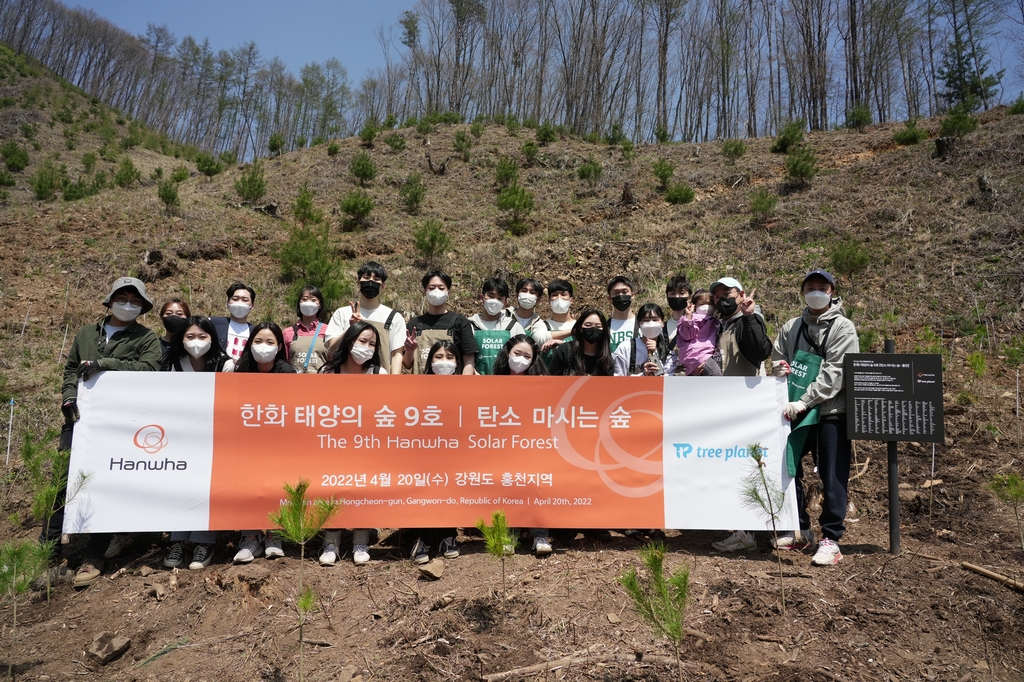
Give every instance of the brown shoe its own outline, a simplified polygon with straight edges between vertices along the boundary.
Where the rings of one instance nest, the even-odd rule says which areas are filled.
[[[76,572],[73,584],[74,588],[81,588],[88,587],[96,583],[100,579],[102,568],[102,560],[98,561],[87,561],[83,562]]]

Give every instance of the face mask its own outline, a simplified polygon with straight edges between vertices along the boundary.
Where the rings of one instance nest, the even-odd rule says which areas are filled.
[[[723,318],[731,318],[738,308],[738,304],[735,298],[722,298],[716,305],[717,310],[721,314]]]
[[[426,297],[429,304],[436,307],[441,307],[447,300],[450,293],[446,290],[433,289],[426,292]]]
[[[188,340],[184,341],[184,347],[187,353],[193,357],[198,358],[206,354],[211,347],[212,343],[210,339],[204,340]]]
[[[667,299],[670,310],[677,311],[685,310],[690,299],[686,297],[670,297]]]
[[[242,319],[246,317],[251,310],[251,306],[248,304],[240,302],[232,302],[228,304],[229,312],[232,317],[238,319]]]
[[[521,307],[528,310],[532,310],[536,306],[537,300],[537,295],[526,293],[520,293],[518,296],[518,302]]]
[[[313,316],[320,310],[320,304],[315,301],[303,301],[299,303],[299,308],[302,315],[307,316]]]
[[[276,345],[264,344],[251,345],[251,352],[255,360],[259,363],[267,363],[272,362],[276,357],[278,352],[278,348]]]
[[[187,318],[180,317],[175,315],[169,315],[162,318],[163,325],[168,333],[172,335],[176,335],[184,331],[187,325]]]
[[[361,295],[367,299],[374,299],[379,295],[380,291],[381,283],[371,280],[364,280],[359,283],[360,291]]]
[[[532,364],[532,359],[528,359],[522,356],[509,356],[508,363],[510,371],[515,374],[521,374],[527,370]]]
[[[557,298],[559,299],[551,299],[550,304],[551,310],[556,314],[564,314],[568,312],[571,305],[571,300],[569,299]]]
[[[592,344],[599,342],[603,337],[604,332],[603,329],[593,327],[581,328],[581,335],[584,340],[585,341]]]
[[[662,322],[643,322],[639,327],[641,335],[645,338],[650,339],[654,339],[661,335],[663,328]]]
[[[456,361],[444,360],[435,360],[432,364],[433,373],[437,375],[454,375],[457,365]]]
[[[498,299],[485,299],[483,303],[485,311],[490,315],[496,315],[505,307],[502,301]]]
[[[611,299],[612,304],[615,309],[621,312],[628,310],[630,307],[632,299],[631,295],[622,294],[622,295],[613,296]]]
[[[360,343],[352,345],[350,352],[351,356],[358,364],[362,365],[372,358],[373,358],[376,353],[375,349],[366,344]]]
[[[113,303],[111,306],[111,312],[114,317],[120,321],[125,322],[132,322],[141,314],[141,306],[134,306],[129,303]]]
[[[711,309],[710,305],[704,304],[706,305],[699,306],[696,308],[696,312],[700,312],[705,314],[710,313]]]
[[[804,296],[805,301],[809,308],[813,310],[818,310],[826,308],[831,304],[831,297],[828,293],[820,291],[809,291]]]

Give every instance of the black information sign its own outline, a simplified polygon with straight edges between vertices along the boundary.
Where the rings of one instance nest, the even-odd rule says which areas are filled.
[[[856,440],[944,442],[942,366],[942,356],[937,354],[859,354],[845,355],[845,389],[846,393],[848,437]]]

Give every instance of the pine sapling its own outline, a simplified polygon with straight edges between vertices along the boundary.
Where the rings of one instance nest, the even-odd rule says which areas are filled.
[[[508,526],[505,515],[501,510],[495,510],[492,515],[492,522],[489,527],[482,518],[477,521],[476,526],[485,538],[485,546],[487,553],[500,559],[502,568],[503,610],[508,597],[507,592],[505,568],[505,556],[514,554],[518,539]]]
[[[303,641],[304,623],[314,604],[315,596],[312,590],[303,584],[305,547],[308,542],[319,533],[341,506],[341,502],[334,500],[317,499],[310,504],[307,503],[306,494],[310,485],[308,480],[301,479],[294,486],[286,482],[283,486],[286,498],[277,511],[270,512],[269,519],[273,525],[279,527],[278,535],[289,542],[300,545],[300,558],[297,608],[299,619],[299,679],[303,680]]]
[[[689,587],[689,570],[685,566],[666,575],[664,564],[666,550],[663,542],[648,544],[640,550],[640,555],[648,574],[645,580],[640,578],[635,567],[631,568],[618,579],[632,599],[637,612],[654,630],[657,635],[667,637],[673,645],[676,657],[679,680],[683,680],[681,660],[681,647],[686,631],[684,619]]]
[[[35,578],[46,570],[50,555],[50,544],[41,544],[29,539],[19,540],[11,540],[0,545],[0,593],[9,600],[12,608],[12,626],[11,635],[12,647],[16,637],[18,599],[29,590]],[[13,651],[8,664],[8,678],[13,680]]]
[[[1024,479],[1018,473],[1000,473],[993,478],[989,485],[990,489],[1005,503],[1011,504],[1013,508],[1021,547],[1024,551],[1024,527],[1021,520],[1021,510],[1024,505]]]
[[[778,544],[778,531],[777,527],[784,505],[785,494],[774,479],[769,479],[765,472],[767,465],[765,461],[764,450],[758,443],[748,445],[748,453],[755,465],[755,469],[743,481],[742,496],[746,507],[762,514],[769,519],[776,547]],[[781,553],[777,552],[780,575],[781,610],[784,617],[786,612],[783,576],[783,567]]]

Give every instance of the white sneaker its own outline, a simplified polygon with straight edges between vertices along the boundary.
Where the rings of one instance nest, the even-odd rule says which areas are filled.
[[[173,544],[165,557],[163,561],[163,565],[168,568],[177,568],[182,565],[184,557],[184,548],[183,543],[179,542]]]
[[[811,561],[812,565],[821,566],[829,566],[838,564],[843,558],[838,544],[834,541],[828,538],[823,538],[819,544],[816,552]]]
[[[209,566],[212,560],[213,554],[213,546],[205,544],[197,544],[194,550],[193,558],[189,566],[189,570],[200,570]]]
[[[712,547],[717,550],[723,552],[737,552],[755,549],[757,545],[756,540],[752,533],[740,530],[736,531],[726,538],[720,541],[713,542]]]
[[[799,531],[799,535],[791,531],[779,535],[777,539],[772,538],[771,543],[775,549],[784,550],[801,550],[814,543],[814,532],[810,529],[803,529]]]
[[[281,539],[275,535],[271,534],[267,536],[265,544],[265,556],[269,559],[285,557],[284,556]]]
[[[353,560],[355,565],[362,565],[367,564],[370,560],[370,556],[366,545],[355,545],[353,551]]]
[[[338,557],[337,554],[337,546],[333,543],[327,543],[322,548],[319,557],[319,563],[323,566],[333,566],[336,562]]]
[[[233,559],[234,563],[249,563],[264,553],[263,545],[258,536],[254,535],[249,535],[242,538],[238,550]]]
[[[128,534],[115,534],[112,538],[104,554],[104,559],[109,559],[117,557],[126,548],[133,544],[134,540],[132,536]]]
[[[547,538],[541,537],[535,537],[533,540],[533,551],[536,556],[544,556],[552,553],[553,549]]]

